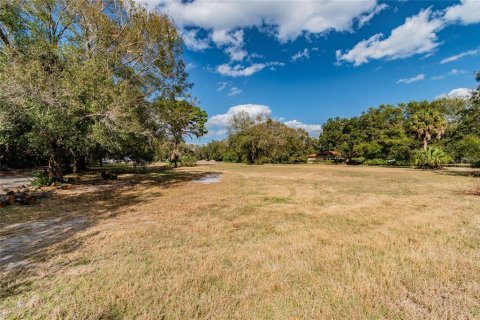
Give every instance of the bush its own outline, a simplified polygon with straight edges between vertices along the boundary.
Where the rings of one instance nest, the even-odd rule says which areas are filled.
[[[379,158],[375,159],[370,159],[363,162],[364,165],[375,166],[387,165],[388,164],[387,160]]]
[[[398,161],[394,161],[396,162],[392,165],[399,166],[410,166],[413,164],[409,161],[404,160],[400,160]]]
[[[352,158],[348,161],[347,162],[348,165],[360,165],[364,163],[365,162],[365,158],[363,157],[356,157]]]
[[[181,157],[180,164],[181,166],[188,167],[192,167],[196,165],[196,163],[198,160],[195,156],[189,155],[184,155]]]
[[[48,177],[48,176],[41,172],[38,172],[33,174],[33,179],[31,183],[34,186],[46,186],[51,185],[53,181]]]
[[[427,150],[420,150],[415,152],[413,156],[413,161],[415,165],[419,168],[430,169],[442,169],[442,165],[449,163],[451,159],[442,149],[429,147]]]
[[[472,163],[471,166],[473,168],[480,168],[480,161],[479,161]]]

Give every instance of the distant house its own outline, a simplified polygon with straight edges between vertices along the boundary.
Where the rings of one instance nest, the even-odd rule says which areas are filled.
[[[336,151],[323,151],[325,152],[316,153],[307,155],[307,163],[314,163],[320,161],[329,160],[333,160],[340,159],[340,153]]]

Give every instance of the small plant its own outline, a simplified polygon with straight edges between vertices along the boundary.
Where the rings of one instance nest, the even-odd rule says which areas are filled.
[[[187,155],[183,155],[180,162],[181,166],[188,167],[192,167],[196,165],[196,163],[198,160],[195,156]]]
[[[53,181],[47,175],[42,172],[38,172],[33,174],[33,179],[31,183],[34,186],[46,186],[51,185]]]
[[[420,150],[415,152],[413,156],[413,162],[418,168],[429,169],[442,169],[443,165],[451,162],[451,158],[441,149],[432,147],[430,147],[425,150]]]

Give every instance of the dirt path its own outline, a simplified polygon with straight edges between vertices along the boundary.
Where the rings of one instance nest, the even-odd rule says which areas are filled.
[[[36,252],[41,252],[41,249],[45,248],[49,245],[67,237],[70,234],[83,229],[87,226],[87,219],[84,217],[75,217],[67,219],[58,218],[41,220],[10,225],[0,228],[4,236],[0,236],[0,270],[4,268],[7,271],[13,268],[27,265],[29,262],[28,258]]]
[[[32,178],[29,176],[20,176],[16,175],[14,176],[0,176],[0,192],[2,191],[22,186],[22,185],[26,185],[30,184]]]

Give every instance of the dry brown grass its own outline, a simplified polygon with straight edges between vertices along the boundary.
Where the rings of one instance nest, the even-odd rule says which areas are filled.
[[[125,183],[131,176],[122,176],[118,184],[93,190],[80,188],[64,192],[36,207],[15,207],[3,215],[0,236],[6,238],[25,233],[28,220],[60,219],[56,226],[63,230],[43,243],[26,247],[21,258],[27,263],[20,267],[1,269],[0,316],[5,318],[184,319],[463,319],[480,318],[480,197],[465,192],[474,188],[479,179],[450,172],[433,172],[405,169],[313,165],[278,165],[252,166],[222,164],[154,173],[137,178],[137,184]],[[205,186],[189,181],[209,171],[221,172],[222,182]],[[85,218],[78,227],[64,223],[80,216]]]

